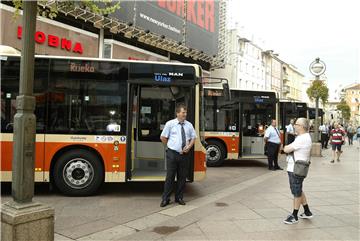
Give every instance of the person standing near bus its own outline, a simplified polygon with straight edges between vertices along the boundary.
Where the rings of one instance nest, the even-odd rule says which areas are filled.
[[[360,147],[360,126],[358,126],[356,132],[356,137],[358,142],[358,146],[357,149],[359,149]]]
[[[280,133],[276,126],[276,121],[277,120],[273,119],[270,126],[266,129],[264,137],[264,140],[267,146],[268,165],[268,169],[273,171],[278,170],[283,170],[278,164],[278,156],[280,149],[281,144]]]
[[[189,159],[188,154],[194,144],[197,137],[193,126],[190,122],[186,121],[187,111],[187,106],[181,103],[176,106],[176,118],[172,120],[167,121],[161,134],[160,138],[163,144],[167,146],[166,151],[167,173],[160,207],[166,207],[170,202],[170,195],[172,193],[176,175],[177,181],[177,186],[175,196],[175,201],[181,205],[185,205],[183,198],[183,193],[185,186],[189,163]]]
[[[291,119],[289,125],[286,126],[287,139],[286,143],[287,145],[291,143],[295,140],[295,134],[294,123],[294,119]]]
[[[294,197],[293,204],[293,211],[283,222],[286,224],[294,224],[298,222],[298,213],[300,206],[303,205],[304,213],[300,214],[299,218],[306,219],[312,219],[313,215],[309,208],[305,194],[302,189],[303,189],[303,185],[304,177],[301,177],[294,174],[294,170],[295,162],[300,160],[305,161],[310,161],[310,158],[312,143],[311,137],[309,133],[309,121],[305,118],[300,118],[296,120],[295,127],[297,136],[294,142],[284,147],[284,152],[290,154],[288,153],[293,153],[294,159],[289,159],[288,162],[287,169],[289,180],[291,193],[292,193]]]
[[[322,149],[327,149],[327,145],[328,133],[329,135],[328,130],[328,126],[327,128],[326,124],[322,124],[321,126],[320,124],[319,130],[321,134],[321,145]]]
[[[330,136],[330,142],[332,146],[332,159],[331,163],[334,163],[335,161],[335,156],[337,160],[339,163],[340,161],[340,159],[339,159],[342,152],[341,149],[341,147],[345,140],[345,133],[341,128],[341,126],[337,123],[334,124],[334,129],[331,131]]]

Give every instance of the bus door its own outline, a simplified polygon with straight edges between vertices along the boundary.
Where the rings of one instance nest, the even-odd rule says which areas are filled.
[[[241,134],[242,139],[241,144],[241,151],[242,157],[246,156],[263,155],[264,153],[264,141],[263,139],[265,126],[264,117],[264,110],[256,108],[256,106],[252,103],[242,103],[241,106],[242,113],[241,124],[242,128],[241,129]]]
[[[264,156],[264,136],[266,127],[271,123],[271,119],[275,118],[275,103],[258,103],[244,102],[240,104],[241,116],[241,138],[240,146],[241,154],[242,158],[246,157],[257,156]]]
[[[165,147],[160,139],[160,135],[167,121],[176,118],[176,113],[175,108],[177,103],[185,103],[188,107],[188,111],[187,120],[194,124],[195,96],[195,86],[149,85],[131,83],[129,87],[129,99],[127,135],[127,180],[140,181],[158,181],[165,180],[167,167],[165,157]],[[193,171],[194,151],[190,155],[189,181],[193,179]]]

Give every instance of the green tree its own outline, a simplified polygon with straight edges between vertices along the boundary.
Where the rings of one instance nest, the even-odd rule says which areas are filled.
[[[319,80],[315,80],[311,83],[313,84],[308,88],[306,92],[308,96],[312,101],[317,99],[322,101],[323,105],[324,104],[328,101],[329,95],[329,90],[327,86],[325,85],[324,81]]]
[[[348,105],[344,99],[342,99],[340,103],[337,106],[337,110],[341,111],[342,115],[343,119],[348,121],[350,120],[351,112],[349,105]]]
[[[105,16],[116,11],[116,10],[120,8],[120,1],[104,0],[97,0],[93,1],[89,0],[83,0],[75,1],[77,0],[69,1],[61,1],[57,0],[54,4],[49,5],[49,8],[44,8],[39,5],[45,5],[49,0],[38,0],[38,14],[41,16],[46,17],[53,19],[58,15],[58,8],[67,9],[72,9],[76,7],[93,12],[93,13]],[[12,0],[13,3],[16,10],[14,15],[16,18],[19,14],[19,11],[22,7],[23,0]]]

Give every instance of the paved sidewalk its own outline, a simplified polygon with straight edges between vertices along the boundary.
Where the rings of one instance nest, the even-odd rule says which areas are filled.
[[[171,205],[166,208],[151,214],[81,238],[76,240],[359,240],[359,150],[355,146],[345,146],[340,163],[330,164],[331,154],[330,149],[323,151],[322,158],[313,158],[309,175],[304,182],[304,190],[307,196],[310,209],[314,214],[314,218],[310,220],[299,220],[299,223],[292,225],[286,225],[281,222],[292,210],[292,198],[289,188],[287,173],[283,171],[269,172],[240,183],[238,183],[206,196],[187,202],[186,206]],[[56,233],[55,240],[73,240],[60,235]],[[221,168],[216,169],[221,173]],[[301,207],[299,214],[303,211]]]

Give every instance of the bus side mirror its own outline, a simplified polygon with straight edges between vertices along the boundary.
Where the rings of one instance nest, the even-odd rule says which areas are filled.
[[[223,83],[222,86],[223,86],[224,96],[226,101],[230,101],[231,100],[230,89],[228,83]]]

